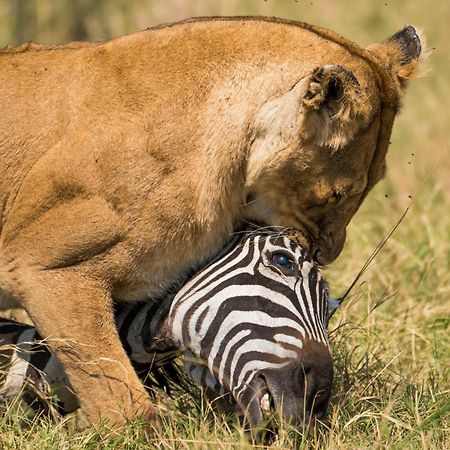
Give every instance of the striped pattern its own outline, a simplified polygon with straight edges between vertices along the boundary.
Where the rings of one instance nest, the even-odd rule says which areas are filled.
[[[42,341],[35,328],[30,326],[3,319],[0,319],[0,399],[7,400],[16,400],[19,396],[26,405],[30,405],[37,410],[47,410],[51,400],[58,399],[56,406],[62,412],[67,413],[78,409],[78,401],[58,360],[50,352],[46,344]]]
[[[297,245],[285,237],[269,233],[246,235],[194,277],[173,297],[158,302],[149,300],[118,311],[116,315],[117,325],[124,347],[139,373],[145,376],[174,354],[174,350],[184,353],[185,369],[194,381],[218,395],[229,393],[238,401],[253,378],[259,371],[268,368],[281,369],[291,361],[296,360],[306,338],[328,345],[326,328],[328,317],[328,302],[327,286],[310,257]],[[0,354],[9,365],[0,390],[0,397],[9,398],[30,390],[26,387],[30,384],[48,393],[48,385],[61,401],[62,411],[68,412],[77,407],[77,401],[58,361],[41,342],[34,328],[4,320],[0,325],[0,345],[15,344]],[[282,254],[294,263],[288,274],[274,262],[274,255]]]
[[[236,400],[240,398],[244,390],[259,371],[270,368],[278,370],[298,358],[298,352],[303,346],[305,339],[315,340],[329,347],[326,326],[328,321],[328,286],[310,257],[297,245],[285,237],[277,235],[249,235],[233,250],[215,262],[185,285],[175,297],[169,314],[168,323],[176,344],[189,350],[186,369],[196,381],[208,386],[215,392],[231,392]],[[287,275],[274,261],[274,255],[283,254],[294,262],[294,271]],[[210,370],[207,375],[201,368],[202,363]]]

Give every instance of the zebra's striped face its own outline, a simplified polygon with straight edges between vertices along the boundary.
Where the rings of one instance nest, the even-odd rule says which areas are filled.
[[[176,343],[188,350],[193,360],[187,362],[187,368],[192,376],[218,394],[231,393],[234,400],[256,426],[263,421],[264,411],[269,404],[279,410],[286,419],[303,421],[312,415],[319,416],[326,411],[332,380],[332,363],[327,336],[328,306],[327,285],[310,257],[297,245],[284,236],[272,235],[249,235],[231,251],[196,276],[175,296],[168,318],[168,323]],[[207,366],[208,371],[202,370],[202,364]]]

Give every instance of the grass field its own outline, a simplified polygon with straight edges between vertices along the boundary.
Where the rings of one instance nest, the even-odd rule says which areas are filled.
[[[336,376],[329,424],[318,428],[313,436],[303,437],[283,426],[273,448],[351,449],[418,448],[442,450],[450,447],[450,218],[450,43],[450,3],[441,0],[381,1],[358,2],[347,0],[296,1],[292,0],[152,1],[139,0],[127,9],[126,21],[108,1],[99,3],[110,12],[111,19],[106,28],[97,24],[95,10],[88,25],[93,38],[135,30],[163,21],[170,21],[193,15],[236,14],[265,14],[292,18],[328,27],[364,45],[384,38],[410,23],[424,30],[433,53],[429,61],[430,69],[427,76],[412,82],[404,102],[404,108],[395,125],[388,157],[388,174],[371,194],[349,227],[346,247],[342,255],[326,272],[335,296],[342,294],[377,245],[410,205],[406,217],[356,285],[341,311],[336,313],[331,324]],[[231,418],[213,414],[206,404],[196,409],[186,396],[172,401],[160,396],[159,403],[162,419],[161,429],[148,441],[140,424],[131,425],[116,435],[108,435],[104,429],[76,432],[71,418],[57,423],[46,418],[26,419],[10,408],[0,420],[0,448],[23,449],[135,449],[148,445],[152,448],[251,448],[247,438]],[[5,25],[0,33],[0,45],[9,42],[9,8],[0,0],[1,21]],[[62,41],[67,36],[56,28],[42,31],[43,40]],[[51,7],[52,1],[39,1],[45,13]]]

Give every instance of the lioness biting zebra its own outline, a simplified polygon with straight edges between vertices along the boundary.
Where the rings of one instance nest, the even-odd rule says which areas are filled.
[[[116,305],[116,323],[122,343],[136,370],[151,392],[154,386],[163,387],[168,393],[192,387],[186,375],[205,389],[214,404],[218,402],[230,412],[234,412],[254,427],[270,426],[267,420],[276,411],[288,422],[303,429],[323,417],[326,411],[331,390],[333,371],[327,331],[330,301],[326,282],[320,274],[317,266],[303,249],[285,235],[265,229],[239,234],[205,268],[195,275],[176,293],[169,293],[161,299],[151,299],[131,305]],[[0,404],[20,401],[38,411],[51,410],[49,398],[57,398],[60,412],[67,413],[77,408],[78,402],[56,357],[52,355],[33,327],[0,318]],[[184,352],[184,373],[173,358]]]
[[[246,222],[296,229],[299,243],[324,265],[338,257],[345,239],[345,228],[369,191],[384,174],[386,153],[393,122],[408,78],[413,77],[422,47],[414,28],[408,27],[383,42],[364,49],[327,30],[287,20],[237,17],[196,19],[156,28],[102,43],[78,43],[59,46],[30,45],[0,51],[0,92],[2,107],[0,126],[0,303],[4,308],[19,304],[25,308],[41,335],[51,342],[90,422],[106,417],[111,424],[120,424],[141,414],[152,416],[152,404],[120,344],[114,322],[112,301],[127,302],[158,296],[217,252],[234,230]]]

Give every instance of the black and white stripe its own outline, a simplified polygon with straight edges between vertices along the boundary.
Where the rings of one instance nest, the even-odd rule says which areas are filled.
[[[328,292],[327,285],[311,258],[297,245],[284,236],[250,234],[233,250],[212,264],[184,286],[175,297],[169,315],[168,324],[177,345],[189,349],[192,362],[187,361],[187,370],[197,380],[201,379],[205,384],[205,374],[198,367],[202,362],[210,369],[207,383],[215,392],[229,391],[237,401],[258,372],[268,368],[278,370],[296,359],[306,339],[319,342],[329,347],[326,327],[328,319]],[[294,265],[292,272],[287,274],[274,261],[273,255],[281,255],[290,259]]]
[[[63,412],[68,413],[78,408],[78,401],[62,368],[57,358],[53,356],[45,342],[40,337],[35,328],[31,326],[0,318],[0,399],[7,401],[14,401],[20,397],[26,405],[32,405],[34,409],[47,409],[51,400],[58,399],[57,407]]]

